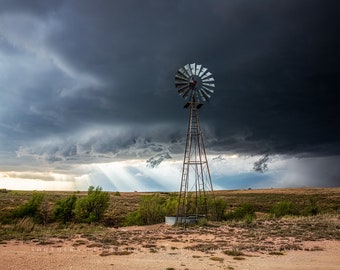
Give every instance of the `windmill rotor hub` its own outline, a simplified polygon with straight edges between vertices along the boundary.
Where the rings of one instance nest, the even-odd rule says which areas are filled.
[[[196,86],[197,82],[197,81],[193,76],[190,80],[189,84],[189,88],[190,87],[192,88]]]

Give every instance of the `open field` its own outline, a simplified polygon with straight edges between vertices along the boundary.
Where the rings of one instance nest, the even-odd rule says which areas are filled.
[[[227,211],[234,209],[238,206],[245,203],[252,204],[259,215],[268,213],[274,204],[286,200],[294,202],[301,210],[309,204],[311,199],[315,201],[322,214],[335,214],[340,212],[340,187],[338,188],[306,188],[272,189],[246,190],[223,190],[215,191],[216,198],[220,198],[226,201],[228,205]],[[104,225],[112,227],[122,226],[126,214],[137,209],[143,196],[153,194],[150,192],[120,192],[122,193],[110,192],[110,206],[106,213],[103,221]],[[32,196],[33,191],[8,191],[4,192],[0,190],[0,220],[4,220],[7,212],[28,201]],[[75,193],[77,197],[82,197],[86,196],[87,192],[47,191],[49,192],[34,192],[37,193],[44,193],[48,202],[50,210],[53,208],[54,203],[58,200],[63,199]],[[165,192],[159,192],[160,196],[167,196],[171,193]]]
[[[9,223],[0,225],[0,247],[1,269],[165,269],[315,269],[338,269],[340,262],[340,188],[322,189],[282,189],[217,191],[216,195],[228,202],[228,211],[244,203],[253,204],[258,217],[250,223],[239,221],[210,222],[204,226],[180,227],[173,227],[162,224],[142,226],[121,227],[120,223],[128,212],[137,209],[141,196],[150,193],[110,193],[110,205],[102,224],[72,224],[64,225],[52,222],[45,225],[35,224],[28,230],[23,226]],[[269,217],[269,210],[273,204],[285,200],[291,200],[302,209],[308,203],[312,197],[321,211],[317,216],[289,216],[279,219]],[[8,191],[0,194],[1,217],[6,217],[6,212],[29,200],[31,192]],[[51,208],[54,201],[72,194],[68,192],[46,192]],[[82,192],[76,196],[86,196]],[[167,196],[165,192],[160,196]]]

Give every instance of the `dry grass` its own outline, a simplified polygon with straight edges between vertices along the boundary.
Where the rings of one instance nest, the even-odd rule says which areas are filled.
[[[223,263],[224,259],[224,258],[213,256],[214,257],[210,257],[209,259],[215,261],[217,261]]]
[[[133,253],[134,252],[124,251],[115,251],[111,252],[104,251],[98,255],[101,256],[107,256],[114,255],[118,256],[129,255]]]
[[[234,248],[235,249],[229,250],[225,250],[223,253],[230,256],[235,256],[233,257],[238,256],[243,256],[244,254],[244,253]]]

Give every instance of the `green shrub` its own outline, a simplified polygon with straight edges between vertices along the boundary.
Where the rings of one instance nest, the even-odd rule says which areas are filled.
[[[205,215],[208,219],[219,220],[221,217],[221,215],[224,216],[224,212],[226,208],[226,202],[221,199],[217,199],[215,200],[213,196],[209,195],[205,196],[200,196],[196,197],[194,193],[190,192],[186,198],[182,197],[182,205],[186,199],[186,214],[189,215],[193,215],[200,214]]]
[[[178,194],[174,193],[170,193],[165,200],[164,207],[165,215],[168,216],[175,216],[177,214],[178,202]]]
[[[47,224],[50,218],[49,207],[49,203],[46,196],[43,196],[43,198],[39,206],[38,207],[38,214],[40,223],[43,223],[45,225]]]
[[[61,222],[65,224],[65,223],[73,221],[75,217],[75,215],[74,211],[77,199],[78,198],[74,195],[70,196],[65,199],[60,200],[56,202],[54,210],[54,214],[55,220]]]
[[[165,217],[168,207],[168,212],[173,205],[174,207],[174,201],[173,197],[168,200],[162,197],[158,194],[154,194],[152,195],[148,195],[142,196],[138,211],[131,212],[127,215],[125,221],[125,225],[129,226],[132,225],[149,225],[164,222]]]
[[[165,202],[164,198],[160,197],[159,194],[152,194],[154,195],[150,195],[144,196],[142,197],[142,201],[140,205],[139,209],[142,219],[143,224],[147,225],[154,224],[162,222],[164,222],[165,215],[164,204]]]
[[[203,227],[208,226],[208,220],[205,218],[199,218],[197,222],[197,225]]]
[[[129,213],[126,217],[125,222],[125,226],[136,225],[147,225],[159,223],[164,222],[165,216],[174,216],[177,214],[178,202],[178,194],[174,193],[172,194],[168,194],[166,198],[162,197],[158,194],[148,195],[142,197],[139,208],[137,211]],[[199,213],[204,213],[204,208],[207,207],[210,212],[208,216],[218,220],[223,217],[227,205],[225,201],[221,199],[216,200],[216,206],[214,200],[210,197],[203,198],[203,197],[198,198],[197,203],[195,198],[190,193],[187,199],[188,199],[187,214],[196,214],[196,206]],[[215,214],[215,208],[218,211]]]
[[[234,220],[238,221],[243,220],[248,223],[251,223],[256,217],[254,206],[250,204],[242,204],[236,209],[234,211],[227,214],[226,217],[227,220]]]
[[[253,222],[253,221],[256,217],[255,213],[253,214],[247,213],[244,217],[243,219],[245,223],[249,224]]]
[[[215,200],[215,206],[216,212],[214,218],[215,220],[219,221],[224,220],[226,216],[225,213],[227,206],[227,202],[224,200],[220,198],[219,198]],[[212,207],[214,206],[209,206]]]
[[[276,218],[280,218],[287,215],[299,215],[299,212],[295,204],[291,201],[283,201],[276,204],[272,207],[270,212],[272,216]]]
[[[101,187],[97,187],[89,186],[88,193],[86,197],[78,199],[76,202],[74,211],[77,220],[81,222],[97,222],[101,220],[103,216],[104,212],[105,212],[109,205],[109,193],[103,192]]]
[[[135,225],[140,226],[138,225],[143,225],[143,220],[141,214],[139,210],[135,211],[134,211],[127,214],[124,224],[126,226],[131,226]]]
[[[13,217],[18,218],[30,217],[33,218],[34,222],[37,223],[41,223],[43,218],[40,212],[41,206],[45,198],[45,194],[43,193],[33,193],[31,199],[26,203],[14,209],[13,213]]]
[[[303,211],[302,214],[306,216],[312,216],[316,215],[321,212],[320,211],[319,207],[318,207],[314,198],[310,198],[309,203]]]

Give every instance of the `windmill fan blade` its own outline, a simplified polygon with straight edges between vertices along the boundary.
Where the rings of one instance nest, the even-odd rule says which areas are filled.
[[[186,98],[188,95],[189,93],[191,97],[192,96],[192,92],[193,92],[189,87],[187,91],[185,91],[184,95],[183,93],[183,98]]]
[[[179,88],[185,86],[183,85],[188,86],[188,83],[186,82],[176,82],[175,85],[176,88]]]
[[[202,90],[203,88],[206,92],[207,91],[211,93],[214,93],[214,90],[206,87],[204,86],[202,86]]]
[[[190,76],[186,71],[184,68],[180,68],[178,71],[178,73],[179,73],[185,77],[185,78],[189,78]]]
[[[208,72],[200,78],[202,79],[202,80],[212,75],[212,73]]]
[[[202,66],[203,65],[196,65],[196,73],[194,74],[198,75]]]
[[[188,79],[189,78],[183,75],[181,75],[183,74],[178,71],[175,77],[177,79],[178,78],[179,79],[186,80],[187,82]]]
[[[190,64],[192,74],[195,75],[196,75],[196,64],[194,63],[192,64]]]
[[[190,76],[192,76],[191,69],[190,70],[190,65],[188,64],[184,66],[185,69],[189,75]]]
[[[202,67],[201,71],[198,76],[201,77],[207,70],[207,68],[203,67]]]
[[[203,101],[207,101],[207,100],[204,96],[202,91],[199,90],[199,93]]]
[[[189,87],[187,86],[186,86],[182,87],[182,88],[178,90],[178,94],[181,95],[183,95],[188,89],[189,91]]]
[[[183,81],[188,82],[188,79],[181,76],[176,75],[175,78],[175,82]]]
[[[211,83],[202,83],[204,86],[215,87],[215,84]]]
[[[215,81],[213,77],[208,78],[204,79],[203,78],[202,82],[214,82]]]
[[[201,92],[206,98],[207,99],[211,98],[211,94],[210,96],[206,91],[205,93],[205,90],[201,88],[200,90]]]
[[[190,84],[186,81],[182,80],[177,80],[176,78],[175,82],[175,86],[182,84]]]

